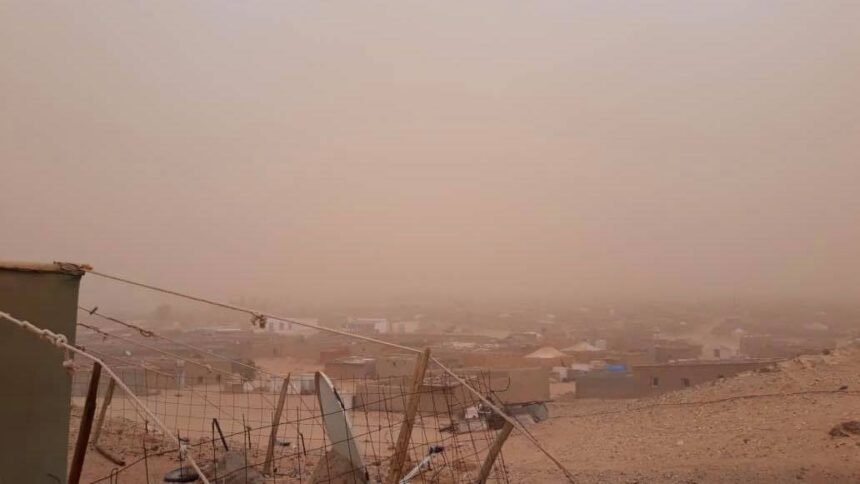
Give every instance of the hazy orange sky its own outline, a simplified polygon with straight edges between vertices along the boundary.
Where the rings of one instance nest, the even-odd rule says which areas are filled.
[[[2,161],[0,258],[85,261],[99,269],[220,297],[258,294],[311,300],[437,294],[477,297],[801,297],[855,299],[860,283],[860,1],[587,2],[235,2],[231,1],[33,2],[0,2],[0,157]],[[84,286],[98,295],[102,287],[89,277]]]

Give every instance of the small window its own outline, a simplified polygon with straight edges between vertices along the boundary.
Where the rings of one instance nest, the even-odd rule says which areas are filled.
[[[204,381],[204,377],[202,376],[198,376],[197,378],[197,382],[198,384],[202,384]]]
[[[690,380],[687,378],[682,378],[682,382],[684,387],[689,387],[690,385]]]
[[[659,386],[659,378],[657,377],[652,377],[651,381],[651,385],[652,387],[656,387]]]
[[[720,349],[714,349],[713,352],[714,357],[718,359],[722,356],[721,355]]]
[[[216,374],[216,381],[217,383],[221,383],[222,377],[219,373],[217,376]]]

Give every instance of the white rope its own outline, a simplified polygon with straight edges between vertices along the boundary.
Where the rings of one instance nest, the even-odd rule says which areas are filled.
[[[134,404],[158,425],[167,436],[178,443],[181,455],[188,460],[200,477],[204,484],[210,483],[188,450],[187,444],[174,435],[170,430],[131,390],[111,368],[99,358],[69,343],[65,335],[52,332],[48,329],[38,327],[27,321],[18,319],[5,312],[0,311],[0,317],[5,319],[51,343],[57,347],[80,355],[98,364],[113,378],[116,383],[132,400]]]

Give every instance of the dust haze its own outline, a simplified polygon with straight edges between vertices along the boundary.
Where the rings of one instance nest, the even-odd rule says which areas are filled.
[[[6,259],[86,261],[98,269],[220,297],[288,298],[293,301],[393,300],[425,297],[587,299],[794,299],[853,300],[860,289],[860,198],[857,194],[860,117],[860,4],[849,2],[483,2],[430,4],[357,2],[271,2],[32,3],[20,1],[0,4],[0,155],[2,163],[0,251]],[[123,296],[87,279],[94,300]]]

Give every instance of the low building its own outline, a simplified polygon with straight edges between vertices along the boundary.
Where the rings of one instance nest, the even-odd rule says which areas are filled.
[[[462,416],[466,408],[476,405],[479,400],[461,385],[455,382],[426,382],[420,386],[419,395],[418,412],[422,414]],[[353,408],[365,411],[374,411],[403,413],[408,406],[411,382],[407,382],[391,384],[369,381],[356,384],[353,404]]]
[[[350,348],[345,346],[340,347],[324,349],[319,352],[319,362],[324,364],[331,361],[341,358],[349,356],[351,353]]]
[[[723,344],[712,343],[703,345],[702,359],[719,360],[732,359],[738,357],[738,352],[737,348]]]
[[[256,332],[283,335],[287,336],[294,335],[310,335],[318,333],[317,329],[307,326],[319,326],[319,320],[315,318],[292,318],[289,320],[283,320],[271,318],[266,318],[266,324],[264,328],[258,330]]]
[[[634,366],[629,372],[617,373],[606,371],[596,371],[576,378],[576,398],[637,398],[657,395],[698,385],[704,383],[734,376],[742,372],[756,370],[774,364],[777,360],[698,360],[660,364],[642,365]]]
[[[379,380],[396,378],[405,379],[411,379],[414,374],[417,363],[417,359],[415,355],[391,355],[382,357],[376,359],[376,375]]]
[[[691,343],[681,340],[656,340],[651,350],[652,358],[655,363],[666,363],[679,360],[691,360],[698,359],[702,354],[703,346]]]
[[[576,376],[576,387],[575,394],[577,398],[616,399],[636,398],[642,396],[635,379],[632,374],[625,372],[621,373],[606,371],[593,371]]]
[[[758,369],[774,364],[773,360],[732,360],[710,361],[699,360],[665,364],[643,365],[634,367],[632,372],[637,385],[644,394],[654,395],[682,389],[723,378],[731,377],[744,372]]]
[[[420,322],[416,320],[408,320],[404,321],[395,321],[390,323],[390,332],[394,334],[409,334],[416,333],[420,326]]]
[[[486,394],[491,394],[501,402],[505,404],[519,404],[535,402],[544,402],[550,400],[550,377],[551,369],[544,367],[533,367],[531,368],[482,369],[467,369],[461,370],[462,375],[471,376],[475,382],[476,389]]]
[[[146,364],[152,366],[154,371],[141,373],[146,375],[146,384],[151,388],[183,388],[187,386],[218,385],[235,375],[239,378],[252,379],[255,373],[253,369],[245,367],[233,361],[215,358],[189,358],[188,361],[169,358],[158,358],[160,359],[147,360]],[[254,362],[248,360],[249,366]]]
[[[111,365],[111,369],[116,372],[122,382],[137,396],[156,395],[162,389],[176,388],[176,379],[166,374],[162,374],[157,371],[144,368],[140,366],[122,365]],[[72,377],[72,397],[86,397],[92,373],[92,366],[86,366],[82,368],[77,368]],[[111,379],[104,371],[99,381],[98,396],[104,396]]]
[[[739,353],[750,358],[792,358],[804,354],[819,354],[827,350],[833,350],[836,346],[836,342],[826,338],[808,338],[804,339],[776,338],[769,335],[743,335],[740,340]]]
[[[364,379],[376,377],[376,359],[365,357],[352,356],[336,359],[325,363],[324,369],[324,373],[332,379]]]
[[[349,317],[345,326],[346,331],[358,334],[383,334],[391,332],[391,325],[388,319],[382,318],[355,318]]]

